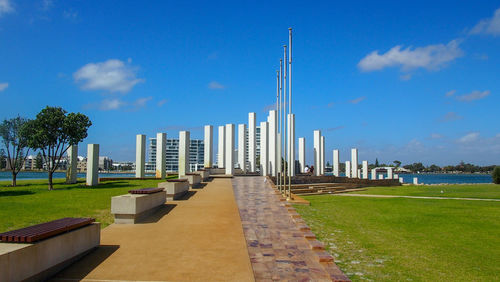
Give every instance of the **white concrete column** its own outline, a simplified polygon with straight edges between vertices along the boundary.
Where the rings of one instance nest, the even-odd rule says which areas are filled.
[[[248,152],[248,159],[250,167],[249,166],[250,172],[255,172],[256,170],[256,113],[252,112],[248,114],[248,134],[249,134],[248,138],[249,142],[248,147],[249,145]]]
[[[87,164],[86,181],[86,185],[89,186],[94,186],[98,185],[98,177],[99,155],[99,144],[88,144],[87,151]]]
[[[261,175],[265,176],[270,174],[269,173],[269,168],[268,147],[268,122],[261,122],[260,125],[260,165]]]
[[[288,114],[288,133],[287,131],[288,137],[288,162],[288,167],[290,174],[290,176],[295,176],[295,115],[293,114]],[[324,149],[323,152],[324,154]]]
[[[387,179],[393,179],[393,169],[391,168],[387,168]]]
[[[229,175],[233,175],[234,173],[234,161],[235,139],[235,125],[233,124],[226,124],[226,139],[225,144],[226,142],[225,159],[225,174]]]
[[[277,169],[278,153],[277,144],[279,141],[277,138],[277,112],[276,110],[272,110],[270,111],[269,112],[268,120],[269,124],[268,127],[268,131],[269,139],[268,137],[269,159],[269,172],[270,170],[272,176],[276,176],[278,171]]]
[[[225,166],[225,153],[226,131],[225,126],[219,126],[218,129],[218,168],[224,168]]]
[[[358,178],[361,178],[361,169],[358,168],[357,171]]]
[[[76,144],[71,146],[70,146],[67,151],[68,158],[69,162],[68,167],[66,178],[66,183],[72,184],[77,183],[77,172],[78,152],[78,145]]]
[[[379,174],[378,177],[379,180],[383,180],[384,179],[384,175],[383,174]]]
[[[404,179],[401,177],[402,178],[398,178],[400,183],[403,184],[404,183]]]
[[[211,167],[214,165],[212,164],[213,158],[213,126],[211,125],[205,125],[204,130],[204,167],[206,168]]]
[[[321,165],[320,166],[321,158],[321,131],[319,130],[314,130],[313,134],[314,158],[314,173],[316,176],[320,175]]]
[[[190,172],[189,156],[190,152],[190,132],[188,131],[180,131],[179,134],[178,165],[178,172],[179,178],[183,177],[187,174],[186,173]]]
[[[346,161],[345,164],[345,171],[346,177],[351,178],[351,163],[350,161]]]
[[[282,148],[281,133],[277,133],[277,169],[278,173],[280,173],[282,169]]]
[[[156,178],[158,178],[162,179],[166,178],[166,133],[157,133],[156,142]]]
[[[320,157],[321,173],[319,174],[324,175],[325,173],[325,137],[323,136],[321,136],[321,140],[320,149],[321,150]]]
[[[300,167],[300,173],[304,173],[305,165],[306,165],[305,162],[306,156],[305,151],[306,149],[305,138],[299,138],[298,141],[298,151],[299,157],[298,155]]]
[[[394,179],[399,179],[399,175],[398,174],[394,174]]]
[[[136,178],[144,178],[145,176],[145,164],[146,144],[145,146],[146,140],[146,135],[141,134],[137,134],[136,137]]]
[[[414,177],[413,179],[413,183],[414,185],[418,185],[418,177]]]
[[[338,177],[340,175],[339,172],[339,150],[335,149],[334,151],[333,149],[333,175]]]
[[[364,160],[362,163],[362,171],[363,169],[362,178],[364,179],[368,179],[368,161]]]
[[[372,169],[371,172],[371,180],[376,180],[377,178],[377,174],[376,169]]]
[[[239,124],[238,127],[238,163],[241,170],[245,173],[246,171],[246,162],[247,164],[246,157],[246,124]]]
[[[358,175],[358,152],[357,148],[352,148],[351,151],[351,160],[352,172],[352,176],[353,178],[357,178],[361,177]]]

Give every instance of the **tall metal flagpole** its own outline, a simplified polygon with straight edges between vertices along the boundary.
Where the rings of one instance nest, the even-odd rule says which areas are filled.
[[[278,128],[279,132],[278,133],[280,138],[279,142],[280,142],[278,147],[279,159],[279,169],[280,167],[279,175],[277,175],[279,191],[282,192],[282,186],[281,175],[282,175],[281,171],[282,167],[281,163],[282,145],[281,137],[282,125],[281,113],[282,113],[282,84],[283,64],[282,59],[280,59],[280,63],[279,78],[280,82],[279,93],[279,106],[278,119],[279,117]]]
[[[279,70],[277,70],[276,73],[277,84],[276,95],[276,105],[275,124],[275,129],[274,127],[275,133],[275,137],[273,141],[274,142],[273,147],[274,145],[275,154],[275,158],[274,163],[273,161],[274,167],[272,173],[274,173],[276,184],[277,182],[278,177],[277,162],[276,163],[277,155],[277,137],[278,127],[277,129],[278,122],[276,119],[276,114],[280,112],[278,111],[279,103]]]
[[[284,135],[283,133],[284,141],[284,170],[283,181],[285,189],[285,195],[286,193],[286,182],[287,162],[287,140],[286,135],[287,137],[287,132],[286,107],[286,89],[287,69],[287,46],[285,45],[283,46],[284,50],[284,57],[283,61],[284,61],[283,75],[284,73],[283,84],[284,107]]]
[[[288,184],[288,194],[291,199],[291,179],[292,169],[294,169],[294,162],[292,163],[294,156],[292,156],[292,144],[294,144],[292,139],[292,135],[291,133],[293,129],[291,128],[292,124],[291,122],[292,114],[292,59],[292,28],[289,28],[289,68],[288,72],[289,76],[289,89],[288,87],[289,95],[289,119],[290,117],[289,124],[289,137],[290,135],[289,146],[289,168],[288,177],[289,175]]]

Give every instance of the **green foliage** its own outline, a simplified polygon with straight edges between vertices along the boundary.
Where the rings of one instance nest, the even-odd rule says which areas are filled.
[[[12,185],[16,187],[16,177],[23,165],[29,152],[28,142],[33,133],[32,121],[26,119],[18,116],[18,117],[3,121],[0,125],[0,136],[7,151],[6,166],[12,171]]]
[[[33,122],[34,131],[32,136],[29,140],[29,146],[34,149],[40,149],[49,173],[49,190],[52,190],[52,174],[57,168],[64,154],[71,145],[77,144],[87,137],[87,133],[88,129],[92,124],[88,117],[80,113],[68,113],[60,107],[50,107],[48,106],[39,112]]]
[[[492,175],[493,181],[493,183],[498,184],[500,184],[500,166],[496,166],[493,171]]]
[[[43,167],[43,158],[41,153],[39,151],[38,153],[35,160],[35,167],[38,169],[42,169]]]
[[[395,164],[396,168],[400,167],[402,163],[402,162],[398,160],[394,160],[393,163]]]
[[[5,151],[2,147],[2,149],[0,149],[0,169],[5,169],[6,165],[6,156]]]
[[[375,167],[379,167],[379,163],[378,158],[376,158],[375,165]]]

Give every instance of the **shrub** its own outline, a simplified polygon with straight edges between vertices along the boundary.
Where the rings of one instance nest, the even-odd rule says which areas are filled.
[[[493,183],[498,184],[500,184],[500,166],[496,166],[493,171],[492,175],[493,181]]]

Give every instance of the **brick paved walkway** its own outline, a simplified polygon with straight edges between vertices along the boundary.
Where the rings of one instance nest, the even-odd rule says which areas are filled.
[[[305,281],[313,280],[318,281],[345,281],[349,280],[338,268],[329,254],[324,251],[323,244],[315,239],[314,235],[293,208],[279,195],[275,191],[269,184],[265,182],[263,177],[235,177],[232,182],[236,201],[238,206],[254,276],[257,281],[268,280],[282,280]]]

